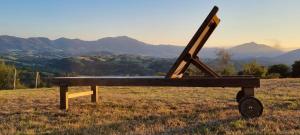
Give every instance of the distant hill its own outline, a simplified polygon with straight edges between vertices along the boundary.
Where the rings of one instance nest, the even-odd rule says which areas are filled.
[[[287,64],[293,64],[294,62],[295,61],[300,60],[300,49],[295,50],[291,51],[279,56],[274,58],[273,60],[279,63],[279,62],[283,62]]]
[[[56,53],[61,54],[67,56],[92,55],[96,55],[102,52],[110,52],[116,54],[130,54],[146,56],[152,56],[156,57],[169,58],[176,57],[181,52],[183,48],[182,46],[162,45],[153,45],[142,42],[125,36],[104,38],[94,41],[85,41],[77,39],[60,38],[56,40],[50,40],[47,38],[21,38],[10,36],[0,36],[0,53],[12,53],[33,54],[50,53],[54,54]]]
[[[240,59],[257,58],[263,57],[266,58],[270,58],[278,56],[283,54],[284,52],[278,49],[262,44],[258,44],[254,42],[249,42],[251,43],[247,43],[230,48],[227,50],[234,56],[231,56],[235,59]]]
[[[155,45],[146,43],[126,36],[114,37],[108,37],[93,41],[86,41],[78,39],[59,38],[55,40],[51,40],[47,38],[40,37],[34,38],[22,38],[10,36],[0,36],[0,54],[13,56],[24,57],[31,56],[29,57],[55,58],[59,58],[68,57],[101,55],[110,54],[115,54],[117,55],[124,54],[146,56],[161,58],[177,58],[184,48],[186,46],[172,45]],[[298,58],[300,58],[299,50],[296,50],[286,53],[284,51],[271,47],[267,45],[250,42],[227,49],[232,55],[234,60],[243,60],[247,61],[251,60],[255,60],[272,64],[275,63],[282,63],[289,64]],[[215,58],[215,52],[220,48],[212,48],[206,47],[201,50],[199,54],[201,58]]]
[[[35,52],[54,51],[58,51],[52,45],[52,41],[47,38],[30,38],[26,39],[17,37],[9,36],[0,36],[0,53],[13,52]]]

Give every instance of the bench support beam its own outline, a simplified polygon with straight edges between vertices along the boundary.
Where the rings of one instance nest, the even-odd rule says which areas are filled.
[[[198,57],[194,58],[191,58],[191,63],[196,66],[196,67],[202,71],[206,74],[210,76],[215,78],[219,78],[220,76],[209,67],[203,63],[202,63]]]

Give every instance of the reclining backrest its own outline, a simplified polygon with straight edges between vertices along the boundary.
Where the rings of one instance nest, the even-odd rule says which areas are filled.
[[[191,62],[191,58],[196,58],[198,53],[201,49],[219,23],[220,21],[221,20],[217,17],[218,7],[215,6],[205,20],[201,26],[195,34],[189,43],[171,68],[166,76],[166,78],[181,78]]]

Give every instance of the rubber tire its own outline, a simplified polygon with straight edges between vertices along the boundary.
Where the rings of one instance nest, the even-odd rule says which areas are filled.
[[[263,111],[263,106],[262,104],[257,98],[253,97],[244,97],[244,99],[243,97],[239,103],[239,111],[242,116],[247,119],[251,119],[253,118],[260,117],[262,115]]]
[[[244,96],[244,92],[245,91],[241,90],[237,93],[236,97],[236,101],[238,102],[242,101],[241,100]]]

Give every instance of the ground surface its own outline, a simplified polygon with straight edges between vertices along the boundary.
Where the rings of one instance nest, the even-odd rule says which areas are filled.
[[[58,109],[59,105],[59,92],[57,88],[30,90],[10,90],[0,91],[0,134],[42,134],[46,133],[55,134],[217,134],[300,134],[300,79],[286,79],[282,80],[262,80],[262,87],[258,89],[256,95],[263,103],[265,107],[263,116],[257,119],[247,120],[241,118],[237,108],[237,104],[234,99],[238,89],[224,88],[183,88],[125,87],[102,87],[99,92],[100,95],[98,104],[90,103],[90,97],[85,97],[70,100],[70,110],[66,112]],[[88,87],[76,87],[71,91],[82,90],[88,90]]]

